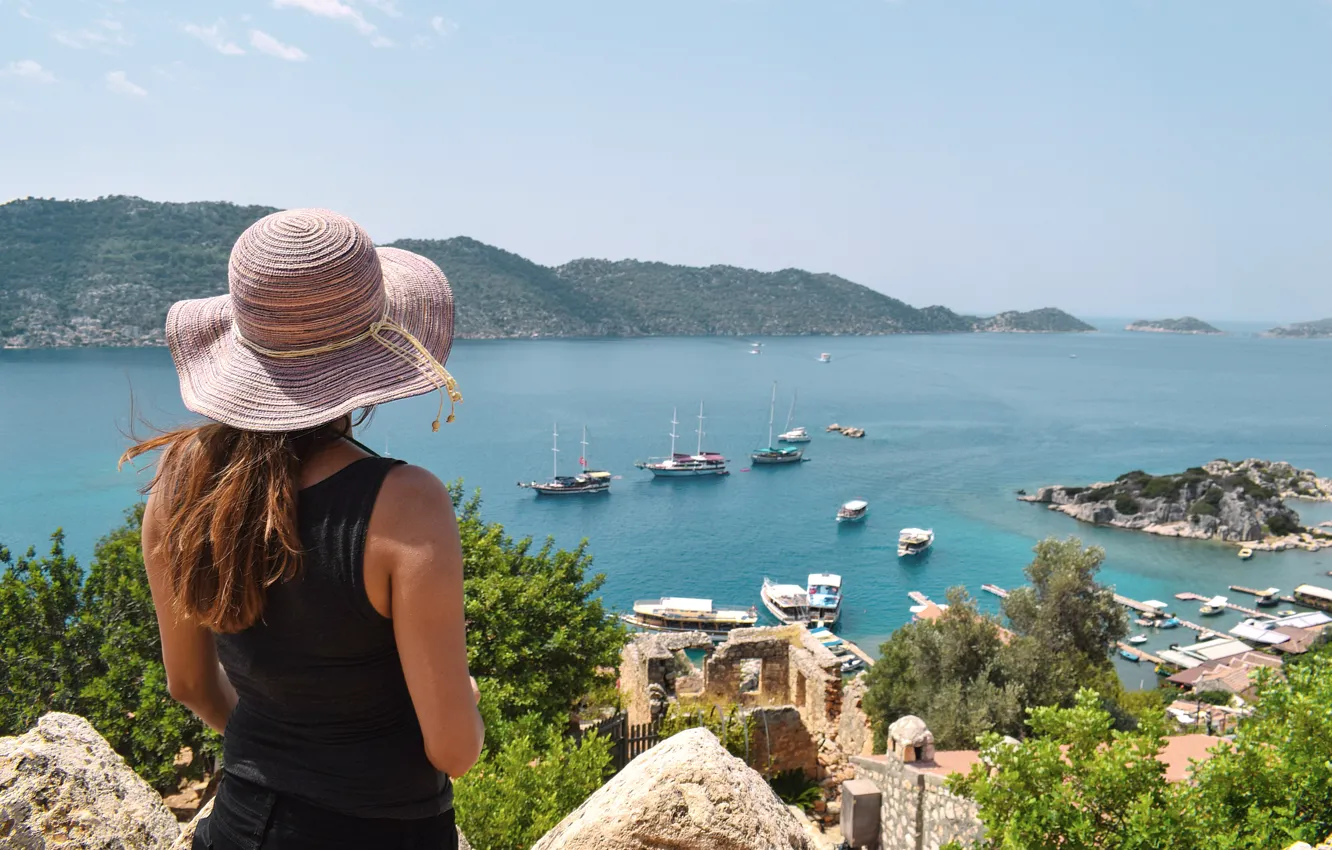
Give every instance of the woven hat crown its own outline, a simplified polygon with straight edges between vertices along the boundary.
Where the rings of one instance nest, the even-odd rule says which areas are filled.
[[[384,316],[386,298],[380,261],[370,237],[359,225],[342,215],[323,209],[300,209],[274,213],[256,222],[239,237],[230,255],[229,288],[235,327],[248,342],[275,351],[293,351],[335,343],[364,333],[369,326]]]

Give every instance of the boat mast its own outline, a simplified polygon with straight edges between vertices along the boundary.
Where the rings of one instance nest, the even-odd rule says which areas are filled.
[[[769,435],[768,446],[770,448],[774,445],[773,440],[773,427],[775,412],[775,397],[778,383],[774,382],[770,407]]]
[[[788,418],[786,424],[786,430],[790,432],[793,419],[794,408],[796,403],[796,398],[798,394],[798,391],[793,391],[793,399],[788,414]]]
[[[672,421],[671,419],[672,428],[670,433],[671,441],[671,457],[673,458],[676,453],[676,441],[678,437],[676,430],[678,426],[678,416],[677,414],[678,408],[673,408]]]
[[[700,401],[699,426],[697,430],[698,438],[697,456],[702,456],[702,443],[704,435],[703,423],[704,421],[704,412],[703,401]]]
[[[558,426],[556,422],[553,429],[553,445],[552,449],[553,455],[553,473],[552,478],[558,478]]]
[[[590,468],[590,463],[588,459],[588,454],[587,449],[588,445],[587,436],[587,430],[585,424],[583,427],[582,439],[581,443],[582,453],[580,457],[580,462],[583,469],[586,469]]]

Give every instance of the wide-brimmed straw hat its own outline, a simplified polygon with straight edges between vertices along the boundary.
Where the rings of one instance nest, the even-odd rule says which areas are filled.
[[[451,403],[461,401],[455,381],[444,367],[453,339],[454,302],[446,276],[433,262],[416,254],[394,248],[376,248],[364,230],[348,218],[326,210],[304,209],[275,213],[256,222],[241,235],[229,256],[229,295],[177,302],[167,314],[166,337],[179,377],[183,403],[191,411],[236,428],[265,432],[296,431],[328,423],[359,408],[439,390]]]

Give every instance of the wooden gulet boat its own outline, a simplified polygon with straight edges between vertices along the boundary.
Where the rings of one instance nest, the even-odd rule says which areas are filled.
[[[609,471],[588,469],[587,452],[588,441],[586,427],[583,430],[583,437],[580,445],[584,449],[579,461],[582,472],[573,476],[560,476],[558,469],[558,458],[560,450],[558,446],[558,426],[556,422],[553,433],[552,453],[554,458],[551,479],[544,482],[518,482],[519,487],[533,490],[539,495],[572,495],[605,493],[609,491],[612,475]]]
[[[751,453],[751,461],[757,465],[773,465],[798,463],[802,461],[803,449],[790,446],[775,446],[773,439],[773,431],[777,385],[775,381],[773,386],[768,433],[768,444],[766,448],[758,449]]]

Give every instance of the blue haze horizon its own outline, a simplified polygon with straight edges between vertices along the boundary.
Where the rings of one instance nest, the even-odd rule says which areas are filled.
[[[846,600],[840,632],[871,651],[909,617],[907,592],[917,589],[940,601],[948,587],[963,584],[990,611],[998,602],[979,591],[983,582],[1016,587],[1038,539],[1075,536],[1108,552],[1102,579],[1135,599],[1168,599],[1181,615],[1196,620],[1196,603],[1174,603],[1176,592],[1227,593],[1227,585],[1331,584],[1332,552],[1262,554],[1240,563],[1233,547],[1093,527],[1013,498],[1017,489],[1108,480],[1133,468],[1161,474],[1221,458],[1264,457],[1332,475],[1332,398],[1309,391],[1323,376],[1330,344],[1247,336],[1197,337],[1111,332],[1082,335],[960,335],[765,339],[761,357],[748,355],[750,338],[663,338],[624,340],[460,341],[449,361],[465,396],[456,423],[430,433],[437,397],[421,397],[381,407],[360,437],[371,446],[482,490],[484,516],[517,537],[551,537],[566,549],[587,538],[608,607],[625,611],[635,599],[677,594],[757,606],[762,578],[801,583],[810,572],[832,571],[844,576]],[[0,351],[0,393],[12,414],[0,422],[8,454],[0,484],[0,542],[16,551],[47,548],[50,532],[63,525],[69,550],[87,564],[96,539],[117,525],[147,477],[114,467],[127,442],[131,390],[141,416],[157,428],[188,422],[168,354],[162,349]],[[632,462],[668,452],[671,408],[679,407],[681,447],[692,449],[699,399],[707,404],[705,447],[729,456],[734,474],[718,480],[657,481]],[[561,471],[577,468],[581,428],[588,426],[590,464],[621,476],[608,496],[544,499],[514,485],[551,472],[550,433],[553,422],[561,427]],[[800,394],[794,421],[813,433],[804,465],[748,471],[748,452],[766,443],[772,381],[778,381],[777,424],[784,425],[793,390]],[[898,561],[894,548],[900,527],[934,527],[937,546],[922,560]],[[836,506],[856,496],[871,502],[864,526],[837,526]],[[1332,519],[1332,504],[1296,503],[1307,523]],[[1127,684],[1152,683],[1151,669],[1117,661]],[[832,421],[867,429],[863,441],[823,433]],[[1182,630],[1153,636],[1148,649],[1194,637]],[[1229,628],[1239,618],[1229,613],[1208,623]]]

